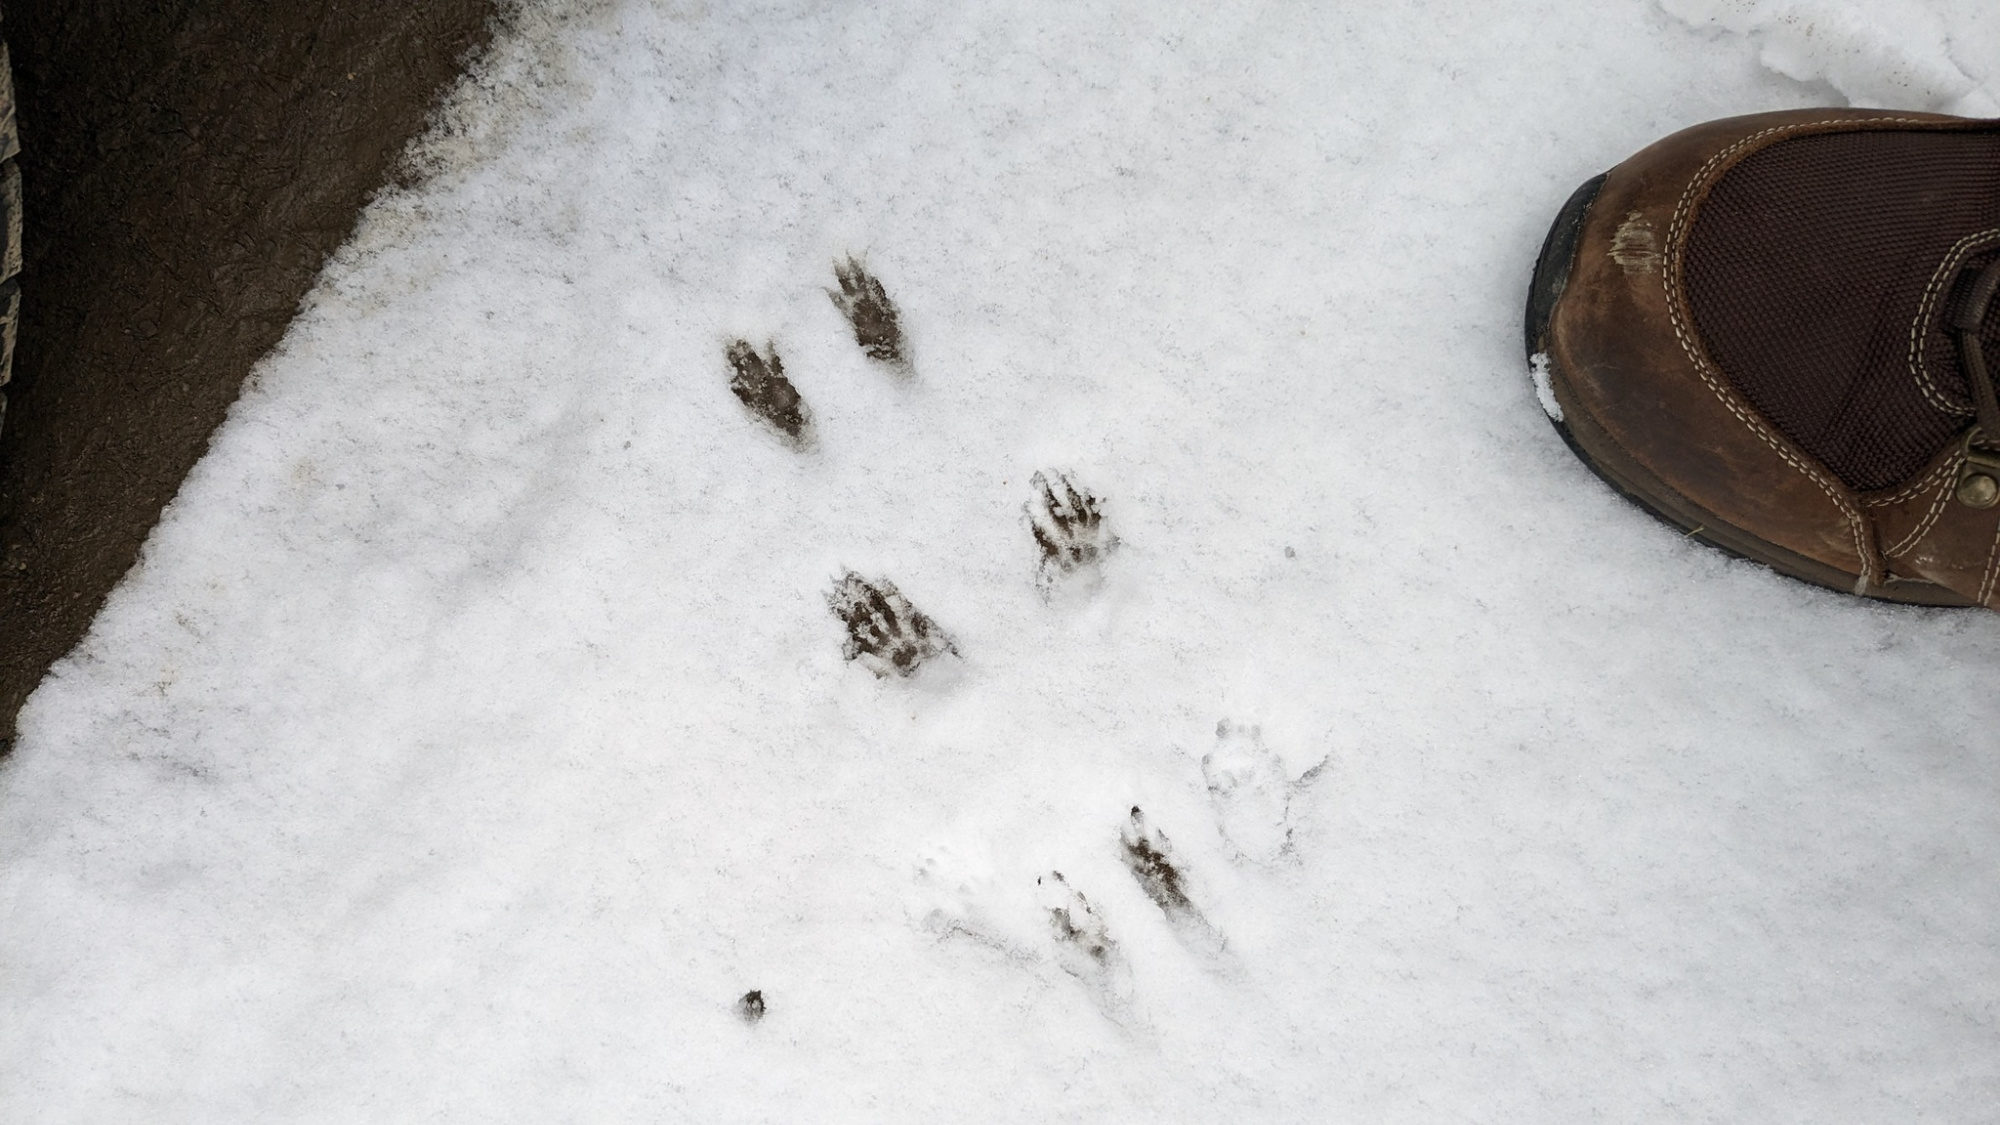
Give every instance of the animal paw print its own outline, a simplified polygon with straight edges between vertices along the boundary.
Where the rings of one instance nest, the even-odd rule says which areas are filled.
[[[1047,473],[1036,471],[1030,479],[1036,494],[1024,508],[1040,554],[1039,581],[1045,588],[1067,575],[1098,563],[1119,544],[1104,525],[1099,499],[1067,473],[1059,471]]]
[[[1130,811],[1128,822],[1120,832],[1124,862],[1142,890],[1161,910],[1178,936],[1202,952],[1213,954],[1221,952],[1225,944],[1222,936],[1197,908],[1189,894],[1184,872],[1174,859],[1173,847],[1165,834],[1149,824],[1142,810],[1135,805]]]
[[[1017,949],[1004,928],[993,919],[987,905],[993,896],[990,874],[948,846],[939,846],[917,864],[914,881],[921,897],[920,926],[940,939],[964,938],[1018,960],[1032,956]]]
[[[1126,865],[1148,897],[1169,914],[1194,910],[1184,887],[1182,874],[1171,860],[1172,847],[1166,836],[1148,824],[1142,810],[1135,805],[1130,811],[1129,823],[1120,831]]]
[[[879,678],[912,676],[924,662],[948,653],[958,654],[952,639],[928,616],[922,613],[886,579],[875,584],[851,571],[845,573],[827,599],[831,610],[845,624],[848,636],[843,649],[847,660],[863,662]]]
[[[1281,759],[1265,744],[1259,727],[1233,724],[1226,720],[1217,723],[1217,746],[1202,759],[1202,771],[1221,832],[1242,857],[1261,864],[1273,864],[1291,851],[1290,801],[1292,786],[1287,779]]]
[[[947,653],[958,654],[954,642],[931,618],[915,609],[887,580],[876,584],[848,571],[828,596],[829,608],[846,625],[845,657],[864,664],[879,677],[910,677],[928,660]],[[1119,544],[1105,524],[1099,499],[1065,471],[1034,472],[1034,496],[1024,509],[1040,555],[1037,581],[1046,596],[1057,581],[1098,564]],[[797,450],[813,445],[813,414],[786,372],[774,344],[761,350],[746,340],[737,338],[726,347],[731,391],[751,413],[780,433]],[[839,289],[826,291],[853,331],[856,343],[870,359],[909,370],[899,311],[882,284],[851,253],[833,265]]]
[[[828,290],[828,295],[852,327],[857,345],[873,360],[899,366],[907,366],[898,311],[880,282],[866,271],[850,254],[845,263],[835,263],[836,277],[840,287],[838,292]]]
[[[727,348],[727,358],[733,372],[729,388],[752,413],[781,432],[794,447],[802,447],[810,443],[811,421],[810,412],[796,388],[785,376],[782,363],[773,346],[767,345],[765,354],[761,354],[749,342],[738,339]]]
[[[1124,990],[1128,973],[1121,949],[1111,936],[1102,918],[1086,897],[1070,885],[1061,873],[1053,871],[1037,880],[1038,903],[1046,913],[1054,943],[1057,963],[1068,973],[1110,995],[1116,995]]]

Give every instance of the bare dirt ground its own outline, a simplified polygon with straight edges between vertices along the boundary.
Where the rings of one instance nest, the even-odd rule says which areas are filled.
[[[347,238],[363,203],[397,172],[399,154],[424,125],[439,96],[490,37],[496,0],[286,0],[46,0],[1,8],[17,86],[25,212],[22,321],[4,432],[0,432],[0,754],[11,744],[15,713],[52,663],[79,640],[219,424],[252,366],[279,339],[327,256]]]

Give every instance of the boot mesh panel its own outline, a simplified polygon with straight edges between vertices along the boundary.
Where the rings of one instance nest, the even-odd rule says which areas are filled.
[[[1971,421],[1972,407],[1955,339],[1945,328],[1951,294],[1933,302],[1923,325],[1915,325],[1925,292],[1940,265],[1960,240],[1992,230],[1993,245],[1968,259],[1979,264],[2000,253],[2000,132],[1958,133],[1867,131],[1787,139],[1753,154],[1723,175],[1696,214],[1683,265],[1687,295],[1702,341],[1724,375],[1774,426],[1858,492],[1890,487],[1908,480]],[[1990,312],[1981,334],[1990,368],[2000,359],[2000,316]],[[1913,362],[1913,325],[1923,359]],[[1936,403],[1919,380],[1927,372]]]

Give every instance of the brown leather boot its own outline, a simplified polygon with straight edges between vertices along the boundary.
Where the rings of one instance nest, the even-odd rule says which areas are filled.
[[[1696,538],[1809,582],[1897,602],[2000,607],[2000,402],[2000,122],[1846,109],[1777,112],[1710,122],[1667,137],[1581,187],[1559,213],[1537,265],[1526,319],[1528,349],[1541,400],[1570,447],[1613,487]]]

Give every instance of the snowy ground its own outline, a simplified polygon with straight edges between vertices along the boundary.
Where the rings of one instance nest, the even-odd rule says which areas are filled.
[[[1672,128],[1731,113],[1835,101],[2000,113],[2000,15],[1982,1],[1283,4],[708,5],[533,9],[462,93],[421,188],[380,201],[252,385],[89,636],[33,697],[0,784],[0,1114],[11,1121],[1980,1121],[2000,1113],[2000,618],[1886,607],[1822,593],[1689,545],[1613,496],[1567,453],[1537,408],[1518,343],[1526,275],[1551,213],[1574,185]],[[893,582],[954,644],[906,681],[846,660],[828,597],[846,571]],[[1104,562],[1043,582],[1027,513],[1035,471],[1063,470],[1102,500]],[[789,444],[731,396],[728,346],[772,344],[814,416],[806,442]],[[825,291],[852,252],[901,306],[909,369],[868,360]]]

